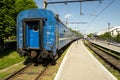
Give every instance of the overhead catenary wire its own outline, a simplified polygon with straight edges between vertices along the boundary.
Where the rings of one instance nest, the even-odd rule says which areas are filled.
[[[52,5],[58,14],[59,14],[59,12],[53,3]],[[53,0],[51,0],[51,1],[52,1]]]
[[[115,0],[114,0],[110,2],[104,9],[100,11],[97,15],[98,16],[110,6],[113,4]]]
[[[98,13],[89,23],[88,26],[91,24],[92,24],[92,21],[93,23],[95,19],[104,11],[116,1],[114,0],[112,0],[109,4]]]
[[[52,5],[55,10],[56,10],[57,14],[59,14],[60,16],[60,14],[55,5],[53,3]],[[63,17],[62,15],[61,17]],[[51,0],[51,1],[52,1],[53,0]]]
[[[102,5],[98,5],[91,14],[88,15],[92,16],[96,16],[96,14],[93,14],[98,11],[98,10],[101,6]]]

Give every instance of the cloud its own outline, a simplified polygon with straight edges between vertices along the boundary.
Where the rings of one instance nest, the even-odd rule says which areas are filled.
[[[72,16],[72,14],[66,14],[64,17],[67,19],[68,18]]]

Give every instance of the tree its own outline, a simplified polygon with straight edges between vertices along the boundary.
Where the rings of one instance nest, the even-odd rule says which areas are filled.
[[[32,0],[1,0],[0,3],[0,8],[1,6],[0,11],[0,39],[8,38],[8,37],[16,34],[16,18],[18,13],[23,10],[33,8],[37,8],[37,7],[34,1]]]
[[[92,33],[91,33],[87,35],[90,39],[91,38],[95,35]]]
[[[99,36],[101,39],[109,41],[113,39],[110,33],[108,32],[105,33]]]
[[[83,36],[83,35],[77,31],[74,30],[70,28],[68,29],[70,30],[75,34],[77,35],[75,36],[79,36],[81,39]]]
[[[18,13],[23,10],[33,8],[37,8],[37,7],[34,1],[32,0],[0,0],[0,47],[4,45],[4,38],[8,38],[9,36],[13,36],[14,35],[15,37],[16,31],[16,18]]]
[[[119,43],[120,43],[120,34],[119,34],[115,37],[115,41]]]

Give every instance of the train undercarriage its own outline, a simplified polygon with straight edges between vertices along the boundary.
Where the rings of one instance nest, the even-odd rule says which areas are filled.
[[[56,64],[56,60],[58,57],[58,55],[56,51],[57,56],[56,54],[56,56],[53,56],[52,51],[40,50],[35,50],[31,49],[33,50],[29,49],[28,50],[26,49],[20,49],[22,50],[18,50],[18,53],[22,56],[26,56],[30,58],[31,59],[33,60],[31,61],[36,61],[34,62],[40,63],[44,61],[49,61],[51,65],[55,65]]]

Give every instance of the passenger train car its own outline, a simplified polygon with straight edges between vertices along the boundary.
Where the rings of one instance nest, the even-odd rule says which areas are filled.
[[[40,9],[28,9],[30,10],[25,10],[19,13],[17,17],[17,50],[20,55],[29,56],[33,58],[37,58],[38,61],[43,61],[41,60],[45,58],[50,59],[48,58],[54,59],[54,58],[57,54],[56,52],[69,43],[74,40],[77,39],[71,31],[62,23],[58,17],[59,16],[55,16],[55,15],[52,11],[48,10]]]

